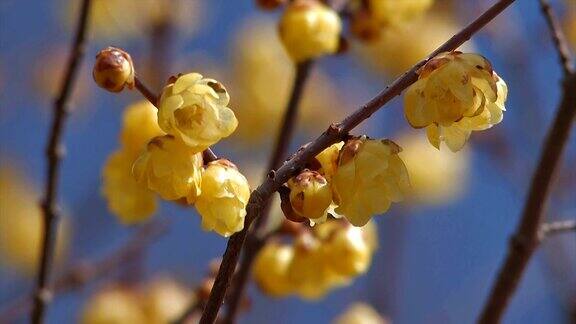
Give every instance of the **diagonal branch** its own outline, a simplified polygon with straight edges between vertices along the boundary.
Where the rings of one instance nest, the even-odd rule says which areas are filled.
[[[543,15],[546,20],[549,29],[562,67],[565,75],[573,72],[573,69],[569,47],[559,21],[554,13],[549,1],[550,0],[540,0],[540,7]]]
[[[398,95],[417,80],[417,70],[431,58],[440,53],[453,50],[461,45],[515,1],[516,0],[500,0],[475,20],[432,53],[428,58],[420,62],[371,100],[341,122],[332,125],[321,135],[317,139],[295,154],[277,170],[269,173],[268,178],[252,193],[248,204],[244,230],[234,235],[229,240],[223,258],[221,266],[202,317],[200,323],[205,324],[214,322],[224,299],[250,226],[254,220],[260,217],[265,205],[275,191],[301,168],[305,163],[323,150],[343,137],[351,130],[378,110],[385,104]]]
[[[572,124],[576,115],[576,72],[566,76],[563,85],[563,97],[552,125],[548,132],[539,160],[533,175],[528,195],[524,207],[521,219],[517,227],[516,232],[511,238],[508,253],[504,262],[501,266],[496,280],[479,319],[479,323],[498,323],[518,285],[531,257],[540,243],[539,229],[544,218],[544,209],[550,190],[551,184],[561,159],[562,154],[568,140]]]
[[[47,306],[50,302],[52,293],[49,286],[50,276],[53,260],[58,220],[60,215],[57,207],[58,181],[60,162],[64,153],[64,148],[61,142],[68,106],[68,102],[72,92],[84,53],[86,46],[85,42],[88,26],[91,0],[83,0],[80,15],[63,81],[58,95],[54,103],[52,120],[46,152],[47,162],[47,177],[45,187],[45,196],[42,203],[43,217],[43,236],[40,263],[38,269],[34,294],[34,305],[31,315],[31,323],[43,323]]]
[[[130,261],[134,256],[139,254],[155,240],[159,236],[163,234],[167,231],[168,225],[166,221],[154,221],[140,227],[136,233],[123,245],[119,249],[99,260],[93,260],[81,261],[74,264],[56,279],[53,290],[53,295],[60,295],[80,288],[91,282],[98,280],[112,273],[125,263]],[[21,296],[2,308],[0,311],[0,322],[6,321],[11,322],[15,320],[30,309],[31,303],[29,296]]]

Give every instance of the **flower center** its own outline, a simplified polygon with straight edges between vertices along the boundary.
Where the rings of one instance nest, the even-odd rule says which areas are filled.
[[[188,129],[201,125],[203,116],[202,112],[203,112],[201,108],[197,105],[191,105],[176,110],[174,113],[177,125],[180,128]]]

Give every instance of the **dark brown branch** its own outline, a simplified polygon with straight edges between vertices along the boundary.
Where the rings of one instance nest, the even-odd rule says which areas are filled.
[[[576,220],[564,220],[562,221],[558,221],[547,223],[541,224],[539,231],[539,236],[540,240],[550,236],[562,233],[576,232]]]
[[[297,117],[301,100],[306,83],[309,77],[313,62],[309,61],[296,65],[296,72],[290,97],[286,107],[280,132],[277,136],[274,151],[271,157],[266,171],[275,170],[279,167],[286,157],[296,124]],[[239,268],[234,278],[234,284],[228,299],[227,311],[223,320],[224,323],[234,323],[243,298],[244,292],[255,256],[264,244],[264,240],[260,238],[260,232],[265,226],[270,212],[272,200],[268,200],[261,216],[256,221],[251,235],[249,236],[244,255]]]
[[[98,280],[112,273],[131,260],[134,255],[138,255],[158,237],[166,232],[168,227],[168,223],[164,221],[155,221],[140,227],[130,240],[129,240],[117,250],[105,257],[99,260],[80,261],[73,265],[58,277],[54,284],[54,295],[60,295],[80,288],[91,282]],[[21,296],[2,308],[0,312],[0,321],[13,322],[30,309],[31,303],[29,296]]]
[[[351,130],[378,110],[385,104],[398,95],[417,80],[417,70],[431,58],[440,53],[455,50],[516,0],[500,0],[470,24],[437,49],[427,58],[418,63],[411,69],[385,89],[373,99],[341,122],[332,125],[320,136],[306,147],[295,154],[275,172],[270,173],[265,182],[252,192],[247,208],[244,230],[232,236],[229,240],[223,258],[222,264],[200,322],[201,324],[213,323],[223,302],[241,251],[250,226],[254,220],[260,217],[266,203],[277,189],[300,169],[305,163],[330,145],[342,138]]]
[[[573,68],[571,58],[569,47],[564,34],[562,30],[561,25],[553,11],[549,1],[547,0],[540,0],[540,5],[542,13],[545,18],[553,40],[564,74],[568,74],[573,72]]]
[[[544,209],[557,168],[560,162],[563,151],[569,138],[570,131],[576,112],[576,73],[566,75],[563,85],[563,97],[552,125],[548,132],[539,160],[533,175],[528,195],[524,207],[521,219],[514,234],[511,239],[508,253],[504,262],[501,266],[496,280],[479,319],[479,323],[498,323],[515,291],[531,257],[535,251],[540,241],[539,230],[544,218]]]
[[[57,223],[60,215],[57,207],[58,191],[58,183],[60,163],[64,153],[64,149],[61,139],[68,110],[68,102],[72,92],[86,47],[85,41],[88,27],[91,0],[83,0],[77,27],[71,47],[66,69],[59,93],[54,103],[52,121],[46,150],[47,168],[44,199],[42,203],[43,217],[43,236],[40,261],[38,269],[34,294],[34,305],[31,315],[31,323],[43,323],[47,306],[52,298],[52,293],[49,286],[53,260],[55,242],[57,234]]]
[[[151,103],[156,107],[158,106],[158,101],[159,97],[155,94],[137,77],[135,77],[135,84],[134,84],[137,90]]]

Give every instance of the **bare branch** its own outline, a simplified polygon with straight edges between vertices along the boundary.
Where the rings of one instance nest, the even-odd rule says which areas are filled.
[[[132,259],[134,255],[138,255],[152,243],[157,238],[165,233],[169,227],[167,221],[154,221],[140,227],[136,233],[121,247],[110,254],[99,260],[94,260],[80,261],[72,265],[63,273],[58,278],[54,284],[54,295],[58,295],[73,291],[82,287],[89,283],[102,278],[110,274]],[[11,303],[2,308],[0,312],[0,317],[1,321],[11,322],[30,309],[31,303],[29,296],[25,295],[14,299]]]
[[[528,195],[524,207],[521,219],[517,227],[516,232],[512,237],[508,253],[504,262],[501,266],[496,280],[479,319],[479,323],[498,323],[517,287],[527,265],[539,243],[539,230],[544,218],[544,209],[553,179],[560,161],[564,149],[568,140],[572,124],[575,118],[576,110],[576,72],[566,76],[563,86],[563,97],[552,125],[548,132],[539,160],[533,175]]]
[[[50,286],[50,277],[53,260],[55,242],[57,234],[57,223],[60,216],[57,206],[59,169],[64,152],[64,148],[61,142],[68,106],[68,102],[73,90],[85,49],[85,40],[88,26],[91,0],[84,0],[81,7],[78,23],[69,56],[64,77],[57,97],[54,103],[53,110],[52,124],[49,133],[49,137],[46,150],[46,157],[48,162],[45,187],[45,195],[42,203],[43,217],[43,236],[40,262],[38,269],[34,294],[34,305],[31,315],[31,323],[44,323],[46,309],[52,297]]]
[[[516,0],[500,0],[474,21],[441,46],[426,59],[420,62],[371,100],[341,122],[330,126],[323,134],[303,149],[299,151],[274,172],[270,172],[265,182],[252,192],[247,208],[247,213],[244,229],[240,232],[233,235],[228,242],[221,266],[200,322],[201,324],[213,323],[223,302],[251,223],[261,215],[267,202],[275,191],[301,168],[307,161],[330,145],[336,142],[344,136],[351,130],[416,81],[418,69],[430,59],[440,53],[453,50],[461,45],[515,1]]]
[[[565,75],[569,74],[574,72],[571,60],[570,50],[564,34],[562,30],[561,25],[554,13],[549,1],[550,0],[539,0],[541,9],[543,15],[546,20],[548,26],[562,67]]]

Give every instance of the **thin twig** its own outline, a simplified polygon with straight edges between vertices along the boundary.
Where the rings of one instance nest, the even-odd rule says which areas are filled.
[[[550,236],[563,233],[576,232],[576,220],[564,220],[562,221],[558,221],[547,223],[541,224],[539,231],[539,236],[540,240]]]
[[[155,94],[137,77],[135,77],[135,86],[138,91],[151,103],[156,107],[158,106],[158,99],[159,97]]]
[[[34,294],[34,305],[31,315],[31,323],[44,323],[46,309],[52,297],[52,293],[49,284],[54,253],[54,249],[57,232],[57,223],[60,216],[57,205],[60,162],[64,154],[64,149],[61,139],[64,129],[64,125],[68,110],[68,102],[71,95],[86,47],[85,40],[88,26],[91,0],[83,0],[78,23],[72,44],[66,69],[59,93],[54,103],[53,110],[52,124],[49,133],[49,137],[46,150],[47,168],[44,199],[42,203],[43,217],[43,236],[40,261],[38,269]]]
[[[570,52],[567,40],[562,30],[561,25],[553,11],[549,1],[547,0],[539,0],[542,13],[546,21],[551,34],[554,45],[558,54],[559,59],[565,75],[573,72],[573,69]]]
[[[566,75],[563,85],[563,97],[552,125],[548,132],[539,160],[533,175],[528,195],[524,207],[521,219],[514,234],[511,239],[508,253],[505,260],[501,266],[496,280],[479,319],[479,323],[498,323],[515,291],[529,261],[540,241],[539,233],[540,225],[544,218],[545,205],[550,191],[551,184],[561,159],[562,154],[568,140],[572,124],[576,115],[576,73]]]
[[[339,123],[333,124],[320,136],[304,148],[296,153],[275,172],[271,172],[268,177],[251,195],[248,203],[244,229],[230,238],[223,256],[223,260],[200,323],[204,324],[213,323],[223,302],[241,251],[250,226],[254,220],[260,217],[266,203],[277,189],[300,169],[309,160],[324,149],[344,137],[351,130],[378,110],[385,104],[398,95],[417,80],[417,70],[431,58],[443,52],[454,50],[461,45],[515,1],[516,0],[500,0],[474,21],[433,52],[428,58],[416,64],[416,65],[370,101]]]
[[[268,165],[266,171],[275,170],[279,167],[286,157],[289,147],[293,135],[301,100],[306,83],[309,77],[313,62],[307,61],[296,66],[296,74],[294,79],[290,97],[286,107],[280,132],[277,136],[275,148]],[[223,323],[234,323],[240,306],[253,261],[258,252],[264,244],[264,240],[260,238],[260,230],[265,227],[270,212],[272,200],[268,200],[261,216],[256,221],[252,233],[249,237],[242,260],[234,278],[234,284],[228,299],[227,311],[223,319]]]
[[[112,273],[134,257],[133,256],[139,254],[147,247],[158,237],[166,232],[168,228],[168,222],[164,221],[154,221],[139,228],[127,242],[118,249],[101,259],[97,260],[80,261],[72,265],[63,273],[58,278],[54,284],[54,295],[60,295],[80,288],[91,282],[98,280]],[[10,303],[2,308],[0,312],[0,323],[10,323],[29,310],[31,303],[30,297],[25,295],[15,299]]]

